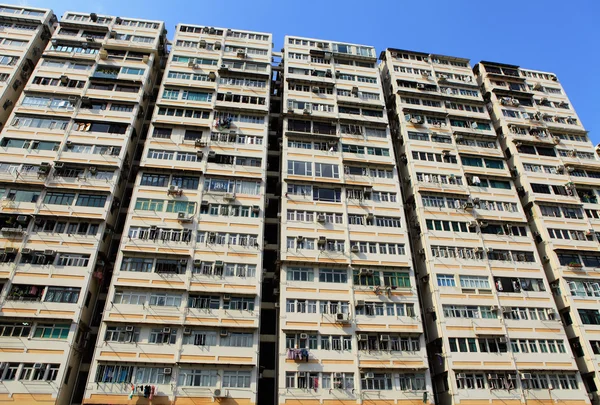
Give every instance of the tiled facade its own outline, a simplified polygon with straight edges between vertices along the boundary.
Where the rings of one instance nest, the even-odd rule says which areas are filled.
[[[51,10],[0,4],[0,125],[0,129],[7,121],[11,112],[51,36],[57,19]]]
[[[165,37],[163,23],[143,22],[149,26],[141,28],[125,24],[128,20],[112,17],[66,12],[31,75],[1,135],[2,195],[1,220],[3,244],[1,270],[3,285],[0,310],[4,336],[9,336],[3,346],[2,373],[4,394],[17,401],[54,401],[61,404],[70,402],[84,352],[95,343],[90,323],[99,288],[110,264],[109,249],[134,150],[142,127],[141,112],[147,103],[145,94],[151,93]],[[142,43],[131,38],[144,38]]]
[[[485,103],[467,59],[393,49],[387,49],[381,56],[383,62],[380,66],[398,153],[403,188],[424,312],[424,323],[428,336],[428,351],[437,404],[505,402],[526,403],[531,400],[548,401],[556,399],[584,403],[587,398],[545,275],[525,213],[520,204],[509,166],[504,157]],[[551,386],[551,391],[539,390]]]
[[[279,403],[311,403],[316,400],[354,402],[360,399],[374,403],[411,403],[422,400],[425,392],[427,404],[432,399],[420,310],[394,154],[373,47],[297,37],[286,36],[283,61],[283,81],[282,194],[280,237],[281,260],[279,314],[279,367],[278,371]]]
[[[237,403],[255,403],[258,377],[258,335],[262,271],[262,246],[270,75],[271,35],[262,33],[180,24],[177,28],[143,150],[124,229],[86,392],[85,403],[114,403],[134,391],[135,397],[144,395],[144,386],[151,386],[153,401],[191,403],[233,400]]]
[[[389,48],[377,56],[374,47],[286,35],[282,52],[274,52],[272,34],[200,25],[178,24],[169,43],[164,22],[67,11],[59,23],[50,10],[0,4],[0,402],[19,404],[298,405],[442,405],[595,404],[600,362],[600,280],[594,273],[600,266],[600,158],[555,75],[500,63],[481,62],[472,69],[468,59]]]
[[[600,343],[595,336],[599,331],[600,317],[599,313],[600,281],[596,271],[600,266],[600,160],[562,86],[554,74],[526,69],[518,66],[481,61],[475,68],[479,85],[485,92],[485,98],[509,166],[513,172],[515,184],[530,225],[547,277],[580,372],[589,392],[595,392],[599,381]]]

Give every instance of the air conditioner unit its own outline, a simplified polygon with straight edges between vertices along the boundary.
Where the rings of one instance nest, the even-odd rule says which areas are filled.
[[[56,255],[56,251],[48,249],[44,250],[44,255],[47,256],[52,256]]]
[[[64,168],[64,163],[62,162],[55,162],[54,167],[56,169],[60,169]]]
[[[18,215],[16,218],[17,222],[23,223],[28,221],[28,216],[24,215]]]
[[[356,306],[357,307],[364,307],[365,305],[365,301],[363,300],[358,300],[357,299],[355,307]]]
[[[236,200],[235,199],[235,194],[231,193],[227,193],[224,195],[224,199],[230,201]]]
[[[369,213],[366,215],[366,219],[369,220],[374,220],[375,217],[373,213]]]
[[[425,311],[427,312],[425,313],[431,313],[429,314],[435,313],[435,308],[431,307],[427,307]]]
[[[128,332],[133,332],[134,330],[134,326],[130,325],[128,325],[125,327],[125,331]]]
[[[183,330],[183,334],[186,335],[191,335],[192,331],[191,328],[184,328]]]
[[[28,255],[32,253],[32,249],[28,248],[23,248],[21,251],[22,255]],[[16,250],[12,251],[14,252],[9,252],[8,249],[15,249],[13,248],[6,248],[5,251],[5,253],[16,253]]]
[[[163,368],[163,374],[166,375],[171,375],[172,373],[172,368],[170,367],[167,367]]]
[[[200,267],[202,264],[202,260],[200,259],[194,259],[193,263],[194,267]]]
[[[306,333],[300,333],[300,339],[306,339],[308,338],[308,334]]]
[[[498,342],[501,343],[508,343],[508,341],[507,337],[503,336],[502,336],[498,338]]]
[[[390,335],[381,335],[379,340],[382,341],[389,341],[391,340]]]
[[[373,372],[368,372],[366,373],[365,374],[365,378],[369,379],[373,379],[375,377]]]
[[[462,206],[463,210],[472,210],[474,208],[474,204],[471,202],[465,202]]]
[[[318,241],[318,245],[323,246],[327,243],[327,238],[324,236],[319,236]]]
[[[231,296],[229,294],[225,294],[223,297],[223,301],[226,302],[232,301],[231,300]]]
[[[187,218],[187,213],[185,212],[178,212],[177,218],[180,220],[188,219]]]
[[[230,335],[229,334],[228,330],[224,329],[223,328],[220,332],[220,336],[222,337],[226,337]]]
[[[326,216],[323,214],[318,214],[317,217],[317,222],[321,223],[325,223],[326,221]]]
[[[508,313],[512,312],[512,307],[507,306],[503,306],[505,307],[502,307],[502,312],[504,313]]]
[[[548,308],[546,309],[546,313],[549,317],[553,317],[557,315],[556,311],[552,308]]]
[[[38,369],[38,370],[43,368],[43,363],[35,363],[34,365],[34,369]]]
[[[466,379],[466,374],[464,373],[458,373],[457,376],[458,379]]]
[[[490,311],[494,312],[498,312],[499,311],[499,307],[495,305],[494,305],[490,307]]]
[[[334,378],[339,378],[337,379],[343,378],[343,373],[341,372],[334,372],[333,375]]]
[[[319,87],[315,86],[312,87],[312,92],[315,93],[319,93],[320,90]]]
[[[336,316],[336,322],[341,323],[347,323],[350,321],[348,313],[337,313]]]
[[[171,332],[171,328],[169,327],[164,327],[162,331],[163,334],[170,334]]]
[[[359,253],[359,247],[358,245],[354,245],[352,246],[351,247],[351,252],[354,253]]]
[[[530,373],[521,373],[520,376],[521,379],[524,380],[531,380],[532,378],[532,374]]]
[[[218,267],[222,267],[224,266],[224,262],[220,260],[216,260],[214,265],[218,268]]]

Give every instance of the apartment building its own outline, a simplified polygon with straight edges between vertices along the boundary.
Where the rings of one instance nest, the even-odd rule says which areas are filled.
[[[196,403],[248,404],[257,402],[259,323],[262,270],[263,226],[272,38],[270,34],[179,23],[176,29],[142,154],[110,289],[83,403],[127,403],[128,399],[151,398],[153,403]]]
[[[1,393],[3,400],[26,404],[70,404],[85,350],[93,341],[90,321],[100,285],[110,266],[109,248],[134,149],[141,130],[143,110],[153,86],[165,39],[164,25],[160,22],[67,12],[43,52],[0,135],[0,230],[1,234],[0,273],[2,287],[0,301],[2,361],[0,365]],[[11,34],[21,26],[25,10],[14,19],[14,26],[3,31]],[[42,11],[44,25],[51,16],[50,11]]]
[[[324,402],[388,404],[392,401],[399,404],[433,403],[419,304],[393,149],[373,47],[323,40],[286,36],[283,52],[282,187],[280,238],[280,272],[278,380],[279,404],[314,404]]]
[[[6,123],[14,106],[51,36],[56,22],[56,18],[52,10],[28,7],[0,4],[0,67],[0,128]]]
[[[527,403],[549,404],[558,401],[582,404],[589,403],[542,265],[526,215],[520,203],[515,182],[498,140],[485,102],[467,59],[388,48],[381,55],[380,68],[401,175],[404,199],[416,266],[436,404]]]
[[[600,269],[600,160],[562,86],[554,74],[522,68],[514,65],[486,62],[480,62],[474,69],[496,129],[523,206],[528,217],[529,225],[564,325],[585,385],[594,401],[598,401],[597,391],[600,356],[600,343],[595,336],[599,333],[600,315],[598,304],[600,296],[600,278],[595,270]]]

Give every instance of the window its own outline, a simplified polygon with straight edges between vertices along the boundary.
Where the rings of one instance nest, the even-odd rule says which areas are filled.
[[[337,269],[319,269],[319,281],[329,283],[348,283],[348,278],[347,270]]]
[[[287,268],[287,281],[308,281],[312,282],[314,279],[314,270],[311,268],[292,268]]]
[[[455,279],[453,275],[449,275],[439,274],[437,276],[437,282],[438,286],[443,287],[456,287],[456,283]]]
[[[231,347],[252,347],[253,343],[253,333],[235,333],[231,332],[233,333],[228,333],[227,337],[221,338],[221,345]]]
[[[31,324],[27,322],[20,322],[10,323],[4,322],[0,324],[0,337],[28,337],[31,330]],[[38,324],[37,328],[43,331],[43,326]],[[39,337],[34,335],[38,334],[36,330],[33,337]],[[48,325],[51,327],[54,325]]]
[[[318,177],[335,178],[339,178],[339,166],[334,164],[328,164],[315,162],[315,175]]]
[[[185,369],[180,369],[178,376],[178,385],[183,386],[210,387],[215,387],[217,384],[217,370],[203,369],[199,370]]]
[[[222,386],[225,388],[249,388],[251,381],[251,371],[223,371],[223,377]]]
[[[165,328],[155,329],[151,329],[150,335],[148,339],[149,343],[156,344],[175,344],[177,339],[177,329],[167,327]]]
[[[138,366],[136,369],[135,378],[135,382],[139,384],[169,384],[171,380],[171,375],[164,374],[164,367],[144,367]]]
[[[45,298],[44,302],[67,303],[77,303],[79,298],[80,288],[70,287],[48,287]]]
[[[147,294],[145,293],[130,291],[115,291],[114,299],[113,300],[114,304],[144,305],[147,299]]]
[[[384,280],[384,285],[387,286],[401,288],[410,288],[411,286],[410,278],[408,273],[398,272],[383,272]]]
[[[106,202],[107,196],[97,195],[80,194],[77,199],[76,204],[78,206],[95,207],[99,208],[104,206]]]
[[[488,277],[480,276],[464,276],[459,276],[460,284],[461,288],[478,289],[491,289],[489,282]]]
[[[151,294],[149,304],[151,306],[164,306],[177,307],[181,306],[181,295],[163,294]]]

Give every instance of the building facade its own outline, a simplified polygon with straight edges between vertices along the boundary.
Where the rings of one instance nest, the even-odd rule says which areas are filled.
[[[588,400],[539,256],[507,162],[500,147],[493,124],[468,59],[388,48],[381,55],[380,69],[396,146],[423,308],[430,367],[437,404],[484,403],[552,403],[559,400],[583,404]]]
[[[478,82],[485,92],[485,98],[509,166],[513,173],[515,184],[530,225],[544,268],[584,382],[594,401],[598,401],[597,391],[600,354],[600,343],[596,337],[600,320],[599,306],[600,279],[594,270],[600,267],[600,160],[564,89],[554,74],[522,68],[518,66],[481,61],[475,68]]]
[[[3,395],[19,403],[72,403],[72,395],[85,350],[95,343],[90,323],[100,285],[110,265],[109,249],[134,150],[142,128],[142,112],[153,86],[165,35],[163,23],[124,19],[114,17],[67,12],[59,24],[1,133],[0,150],[2,205],[0,209],[2,248],[0,271],[3,286],[0,298],[0,314],[4,337],[1,370]]]
[[[280,240],[279,342],[278,393],[280,404],[340,401],[348,404],[360,401],[372,403],[430,403],[432,397],[419,304],[393,149],[373,47],[314,39],[286,36],[281,79],[283,99],[281,175],[282,186]]]
[[[128,398],[153,398],[152,403],[255,403],[257,396],[260,298],[261,294],[264,202],[266,170],[267,138],[272,43],[270,34],[193,25],[178,24],[153,113],[135,182],[87,387],[84,403],[127,403]]]
[[[0,127],[6,123],[15,104],[49,40],[52,34],[56,20],[54,13],[48,9],[43,9],[0,4],[0,45],[2,49],[0,57]]]

